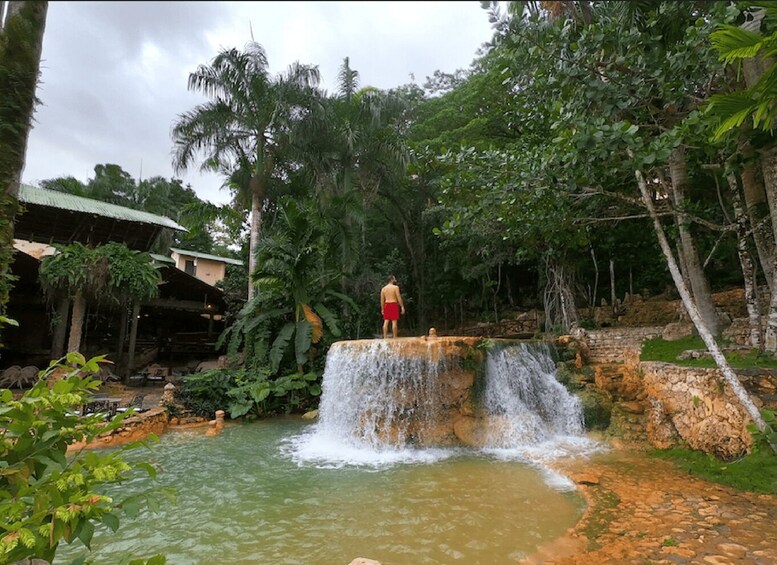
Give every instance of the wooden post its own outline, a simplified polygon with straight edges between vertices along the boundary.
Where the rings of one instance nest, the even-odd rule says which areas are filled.
[[[211,312],[209,313],[208,332],[208,338],[211,338],[213,331],[214,314]]]
[[[616,301],[617,299],[615,285],[615,278],[614,259],[610,258],[609,264],[610,278],[610,282],[611,306],[613,314],[616,315],[617,313],[617,308]]]
[[[129,382],[129,378],[134,369],[136,340],[139,316],[140,312],[140,303],[136,301],[133,305],[132,314],[132,321],[130,335],[129,349],[127,367],[125,378],[125,382]]]

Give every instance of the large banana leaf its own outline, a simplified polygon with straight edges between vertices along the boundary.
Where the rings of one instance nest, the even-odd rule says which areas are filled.
[[[317,313],[307,304],[302,304],[302,306],[306,319],[310,324],[312,328],[312,332],[311,339],[312,343],[318,343],[323,336],[323,324],[321,319]]]
[[[331,311],[322,304],[318,303],[315,307],[315,309],[326,324],[326,325],[329,330],[335,337],[339,337],[341,333],[339,329],[337,318],[333,315]]]
[[[307,354],[310,349],[311,344],[312,328],[311,324],[306,320],[302,320],[296,324],[295,352],[296,360],[299,365],[303,365],[307,360]]]
[[[290,322],[284,325],[274,341],[269,356],[270,357],[271,369],[273,373],[277,372],[287,347],[288,347],[291,337],[295,330],[296,326],[294,322]]]

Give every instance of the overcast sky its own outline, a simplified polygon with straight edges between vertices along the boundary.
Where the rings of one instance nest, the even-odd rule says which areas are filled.
[[[159,175],[172,178],[170,129],[177,116],[205,100],[199,95],[187,91],[187,76],[200,64],[208,64],[221,48],[244,47],[253,28],[254,38],[266,48],[271,72],[278,73],[295,61],[319,65],[325,90],[334,90],[338,68],[346,55],[360,75],[360,85],[388,88],[411,82],[411,73],[419,85],[437,69],[448,72],[468,67],[480,46],[492,37],[487,15],[476,0],[456,2],[50,2],[44,40],[38,96],[42,102],[36,112],[28,147],[24,181],[29,183],[60,176],[73,176],[83,181],[91,177],[96,163],[117,163],[136,178]],[[180,176],[204,199],[219,203],[228,202],[228,193],[220,188],[222,179],[215,175],[202,175],[196,170]]]

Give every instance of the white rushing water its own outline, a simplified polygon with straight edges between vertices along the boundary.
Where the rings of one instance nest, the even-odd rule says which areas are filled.
[[[376,340],[356,347],[344,342],[334,344],[328,353],[318,420],[311,432],[295,439],[290,447],[293,457],[300,462],[312,462],[322,466],[363,465],[381,466],[404,462],[431,462],[462,453],[465,448],[417,448],[413,440],[434,429],[435,425],[450,414],[444,406],[446,379],[438,378],[451,368],[434,342],[429,342],[427,355],[398,355],[397,350],[403,344]],[[596,444],[585,437],[581,402],[557,381],[555,364],[547,344],[519,343],[489,350],[486,360],[485,385],[479,393],[487,431],[485,444],[481,451],[502,459],[518,459],[539,463],[548,459],[597,449]],[[562,478],[549,476],[549,482],[563,482]]]

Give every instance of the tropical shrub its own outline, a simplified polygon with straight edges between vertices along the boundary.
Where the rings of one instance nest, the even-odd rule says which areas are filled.
[[[155,468],[145,463],[130,464],[122,458],[125,453],[146,444],[142,442],[126,445],[114,451],[80,451],[69,457],[67,447],[74,442],[91,442],[99,434],[118,428],[129,413],[121,414],[106,423],[102,416],[81,417],[75,412],[99,386],[99,382],[88,375],[98,373],[102,356],[87,360],[79,353],[70,353],[64,360],[52,362],[49,368],[41,372],[39,381],[17,400],[10,390],[0,390],[0,536],[0,565],[28,558],[41,558],[52,562],[60,542],[71,543],[79,539],[88,549],[97,524],[101,524],[115,531],[119,526],[118,510],[131,516],[137,513],[143,504],[153,508],[157,503],[151,492],[134,495],[117,502],[99,492],[101,486],[128,480],[139,470],[155,477]],[[64,373],[56,382],[48,382],[50,377]],[[155,558],[152,562],[163,563],[163,558]]]

